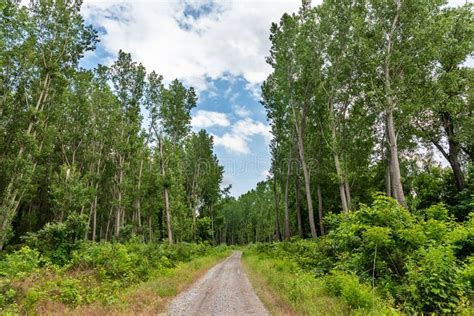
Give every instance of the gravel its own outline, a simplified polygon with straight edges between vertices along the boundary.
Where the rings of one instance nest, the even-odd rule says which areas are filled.
[[[167,314],[170,315],[258,315],[270,315],[255,293],[242,267],[241,260],[242,252],[236,251],[224,261],[218,264],[211,269],[189,289],[181,293],[169,304]]]

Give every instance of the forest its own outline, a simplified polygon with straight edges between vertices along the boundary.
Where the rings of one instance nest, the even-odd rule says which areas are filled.
[[[286,13],[269,27],[271,48],[266,59],[272,70],[261,87],[261,99],[271,130],[271,167],[268,178],[240,197],[233,197],[223,181],[224,170],[215,153],[213,136],[207,131],[191,129],[191,111],[198,105],[198,92],[177,79],[167,78],[147,69],[128,52],[119,51],[113,64],[84,70],[78,63],[100,40],[97,31],[83,19],[80,0],[33,0],[26,6],[14,0],[0,0],[0,68],[0,313],[66,313],[95,304],[95,309],[81,311],[89,315],[107,312],[150,313],[164,307],[150,296],[173,297],[201,272],[227,256],[232,249],[243,249],[243,261],[253,285],[260,282],[295,314],[471,314],[474,294],[474,87],[474,5],[446,6],[446,1],[402,0],[325,0],[319,6],[303,0],[298,13]],[[122,292],[132,284],[138,288]]]

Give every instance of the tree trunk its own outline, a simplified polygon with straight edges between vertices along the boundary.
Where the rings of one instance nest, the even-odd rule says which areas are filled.
[[[341,202],[342,209],[344,213],[348,214],[348,206],[345,189],[344,184],[342,171],[339,158],[337,145],[336,147],[335,144],[337,141],[336,122],[333,114],[334,110],[332,101],[330,99],[329,108],[331,115],[331,134],[333,143],[335,147],[331,150],[333,150],[333,155],[338,183]]]
[[[214,217],[212,203],[210,206],[211,223],[211,235],[213,245],[215,243],[214,236]]]
[[[108,241],[109,231],[111,223],[113,210],[113,205],[111,205],[110,208],[109,214],[107,222],[106,230],[105,235],[105,240]]]
[[[447,112],[442,112],[441,117],[442,121],[444,130],[446,134],[448,142],[448,152],[446,152],[442,146],[437,142],[433,141],[434,144],[443,155],[448,161],[452,169],[456,187],[459,192],[463,190],[465,186],[465,181],[464,177],[459,160],[459,156],[461,149],[461,147],[455,136],[454,127],[453,121],[451,115]]]
[[[144,160],[143,155],[140,161],[139,173],[138,180],[138,184],[137,188],[138,192],[138,196],[135,203],[136,211],[137,222],[139,229],[141,226],[141,187],[143,168]]]
[[[314,212],[311,193],[311,183],[309,170],[308,170],[305,158],[302,130],[304,119],[304,112],[302,115],[301,126],[299,126],[297,122],[298,118],[294,106],[292,106],[293,113],[294,119],[294,123],[297,136],[297,143],[300,160],[302,167],[305,185],[305,192],[307,200],[308,209],[308,213],[310,228],[312,237],[316,239],[317,235],[316,228],[314,218]]]
[[[148,242],[151,243],[152,241],[152,218],[151,213],[148,217],[148,222],[149,238]]]
[[[173,244],[173,236],[171,218],[171,214],[169,200],[168,184],[166,182],[164,189],[164,198],[166,217],[167,228],[168,238],[169,244]],[[166,175],[164,161],[164,149],[163,140],[159,139],[159,144],[161,163],[161,171],[163,179],[166,179]]]
[[[344,180],[345,195],[348,209],[350,210],[352,207],[352,203],[350,189],[349,183],[347,179]]]
[[[273,190],[274,194],[275,210],[275,231],[276,239],[279,241],[281,241],[281,236],[279,218],[279,201],[276,182],[276,174],[274,171],[273,180]]]
[[[20,170],[18,174],[13,174],[3,194],[3,198],[0,207],[0,251],[2,250],[5,244],[9,229],[19,207],[23,194],[18,187],[18,183],[24,176],[23,171]],[[50,74],[46,72],[41,91],[35,106],[35,112],[39,114],[43,112],[51,82]],[[27,136],[33,135],[34,140],[36,136],[36,131],[33,131],[35,120],[30,120],[26,132]],[[16,160],[17,163],[21,161],[25,148],[25,144],[21,143]]]
[[[390,148],[390,154],[391,178],[393,195],[400,205],[406,207],[405,198],[402,186],[398,152],[397,140],[393,113],[395,106],[392,94],[391,81],[391,76],[390,59],[392,52],[392,39],[397,26],[399,17],[401,4],[400,0],[396,0],[397,11],[393,20],[390,32],[387,35],[386,52],[384,70],[384,82],[386,105],[386,117],[388,140]]]
[[[118,182],[117,189],[118,197],[117,199],[118,205],[116,213],[115,224],[115,238],[118,239],[120,234],[121,224],[121,219],[124,214],[121,213],[124,213],[122,202],[122,189],[124,177],[124,158],[121,154],[119,157],[119,169]]]
[[[287,164],[288,164],[287,168],[287,172],[285,184],[285,203],[284,224],[284,236],[285,240],[289,240],[290,236],[289,215],[289,207],[288,203],[289,189],[289,182],[290,174],[291,168],[290,170],[291,165],[290,160],[291,162],[291,155],[290,153],[289,158]]]
[[[339,190],[341,202],[342,209],[344,213],[348,213],[348,208],[345,190],[344,183],[342,179],[342,173],[340,165],[339,157],[338,157],[337,153],[334,152],[334,159],[336,170],[338,181]]]
[[[319,181],[317,184],[318,208],[319,216],[320,234],[322,237],[325,233],[324,225],[323,220],[323,205],[321,187]]]
[[[299,235],[302,239],[304,237],[304,233],[303,229],[301,212],[300,203],[300,188],[299,175],[296,175],[295,192],[295,207],[296,211],[298,228]]]
[[[393,111],[389,108],[387,118],[387,126],[389,139],[390,149],[390,167],[391,173],[392,193],[393,195],[400,205],[406,207],[405,198],[402,185],[400,169],[398,155],[398,151],[397,142],[394,124],[393,115]]]
[[[388,162],[388,164],[385,169],[385,182],[386,192],[387,196],[392,197],[392,190],[391,175],[390,166],[390,162]]]
[[[92,241],[95,242],[96,240],[97,219],[97,194],[94,199],[93,206],[92,223]]]

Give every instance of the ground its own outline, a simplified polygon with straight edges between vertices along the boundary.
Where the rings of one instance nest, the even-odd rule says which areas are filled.
[[[205,275],[186,291],[178,295],[169,305],[167,313],[170,315],[268,315],[268,312],[254,291],[241,264],[241,258],[242,252],[236,251],[224,261],[211,268]]]

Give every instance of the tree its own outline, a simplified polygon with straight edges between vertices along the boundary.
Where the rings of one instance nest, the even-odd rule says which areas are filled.
[[[420,130],[420,136],[435,146],[449,163],[452,170],[457,190],[462,191],[466,185],[461,165],[463,126],[466,122],[465,118],[471,117],[468,95],[470,79],[470,69],[461,65],[473,52],[472,38],[474,34],[473,28],[474,18],[472,11],[472,5],[467,5],[459,8],[448,8],[442,11],[436,18],[436,22],[432,26],[431,36],[436,38],[435,49],[432,53],[432,67],[426,68],[426,84],[425,89],[432,92],[428,94],[422,93],[415,95],[414,101],[420,105],[419,111],[423,116],[416,117],[414,121]],[[468,144],[465,151],[469,154]],[[447,149],[445,144],[447,140]]]
[[[9,157],[5,159],[9,173],[6,178],[10,181],[2,186],[0,210],[0,249],[3,248],[11,228],[11,223],[25,195],[31,188],[31,179],[36,170],[38,157],[44,149],[42,132],[47,124],[48,119],[56,110],[52,104],[51,100],[60,94],[64,85],[63,76],[76,66],[78,61],[86,51],[93,49],[96,41],[96,33],[91,26],[86,26],[80,14],[81,1],[32,1],[28,9],[19,9],[17,2],[6,2],[4,11],[11,15],[7,17],[8,29],[14,36],[15,43],[6,58],[9,65],[5,69],[7,76],[15,68],[14,64],[22,64],[24,68],[12,73],[11,80],[6,80],[3,85],[5,96],[11,96],[13,104],[8,106],[2,105],[2,115],[4,109],[8,109],[7,116],[17,113],[21,113],[21,120],[8,123],[16,125],[6,128],[15,132],[2,152],[10,152]]]

